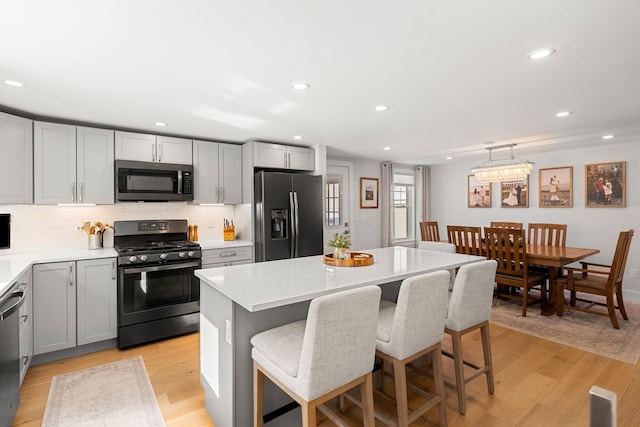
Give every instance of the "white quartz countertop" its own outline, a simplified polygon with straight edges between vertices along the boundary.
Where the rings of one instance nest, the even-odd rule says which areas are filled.
[[[46,248],[40,250],[27,253],[0,255],[0,296],[4,293],[16,279],[17,279],[34,264],[56,262],[117,257],[117,252],[112,248],[105,248],[92,250],[85,248]],[[213,241],[199,242],[202,249],[210,249],[231,247],[248,246],[252,245],[251,241],[233,240],[235,241],[211,240]]]
[[[203,250],[209,249],[228,248],[249,246],[253,246],[251,241],[241,240],[226,241],[222,240],[212,240],[210,241],[200,241],[198,242]]]
[[[202,285],[209,285],[250,312],[259,311],[308,300],[337,291],[369,285],[375,285],[398,281],[417,274],[452,268],[486,259],[482,257],[448,253],[401,247],[393,247],[367,250],[362,251],[374,255],[374,264],[366,267],[334,267],[324,264],[322,255],[316,256],[225,267],[196,270],[195,274],[201,279]]]

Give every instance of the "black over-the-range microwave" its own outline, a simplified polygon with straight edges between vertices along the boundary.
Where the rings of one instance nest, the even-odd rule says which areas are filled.
[[[150,201],[154,202],[171,201],[193,201],[193,165],[188,165],[122,160],[115,160],[115,201]]]

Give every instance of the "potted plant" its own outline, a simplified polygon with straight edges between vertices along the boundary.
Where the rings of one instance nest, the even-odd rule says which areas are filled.
[[[348,230],[346,230],[342,233],[335,233],[326,246],[334,248],[334,259],[341,260],[348,259],[348,250],[351,245],[351,236]]]

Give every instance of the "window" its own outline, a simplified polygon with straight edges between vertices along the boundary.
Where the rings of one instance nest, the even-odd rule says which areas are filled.
[[[415,233],[414,232],[415,216],[414,175],[412,170],[405,171],[401,169],[395,168],[393,178],[393,192],[392,196],[393,208],[393,232],[395,241],[403,241],[414,240]]]
[[[339,226],[342,224],[341,211],[342,213],[341,204],[341,198],[342,192],[341,186],[342,184],[339,176],[328,176],[326,185],[325,214],[325,223],[327,227],[335,226]]]

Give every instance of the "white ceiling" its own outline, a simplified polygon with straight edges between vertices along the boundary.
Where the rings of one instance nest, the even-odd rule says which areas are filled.
[[[486,158],[485,143],[519,143],[515,154],[595,144],[640,141],[640,1],[636,0],[236,0],[111,0],[103,2],[80,0],[3,0],[0,30],[0,80],[18,80],[26,85],[20,89],[0,83],[0,105],[44,116],[214,140],[241,142],[253,139],[310,145],[325,144],[330,153],[415,164],[442,164],[448,154],[459,160],[472,156]],[[526,60],[527,53],[542,47],[556,48],[556,54],[542,61]],[[290,86],[293,81],[309,81],[311,89],[297,92]],[[554,113],[566,109],[573,115],[559,120]],[[373,110],[380,103],[392,107],[384,113]],[[611,142],[603,142],[600,136],[610,133],[617,135]],[[153,125],[156,120],[169,123],[165,129]],[[303,141],[294,140],[293,135],[304,135]]]

